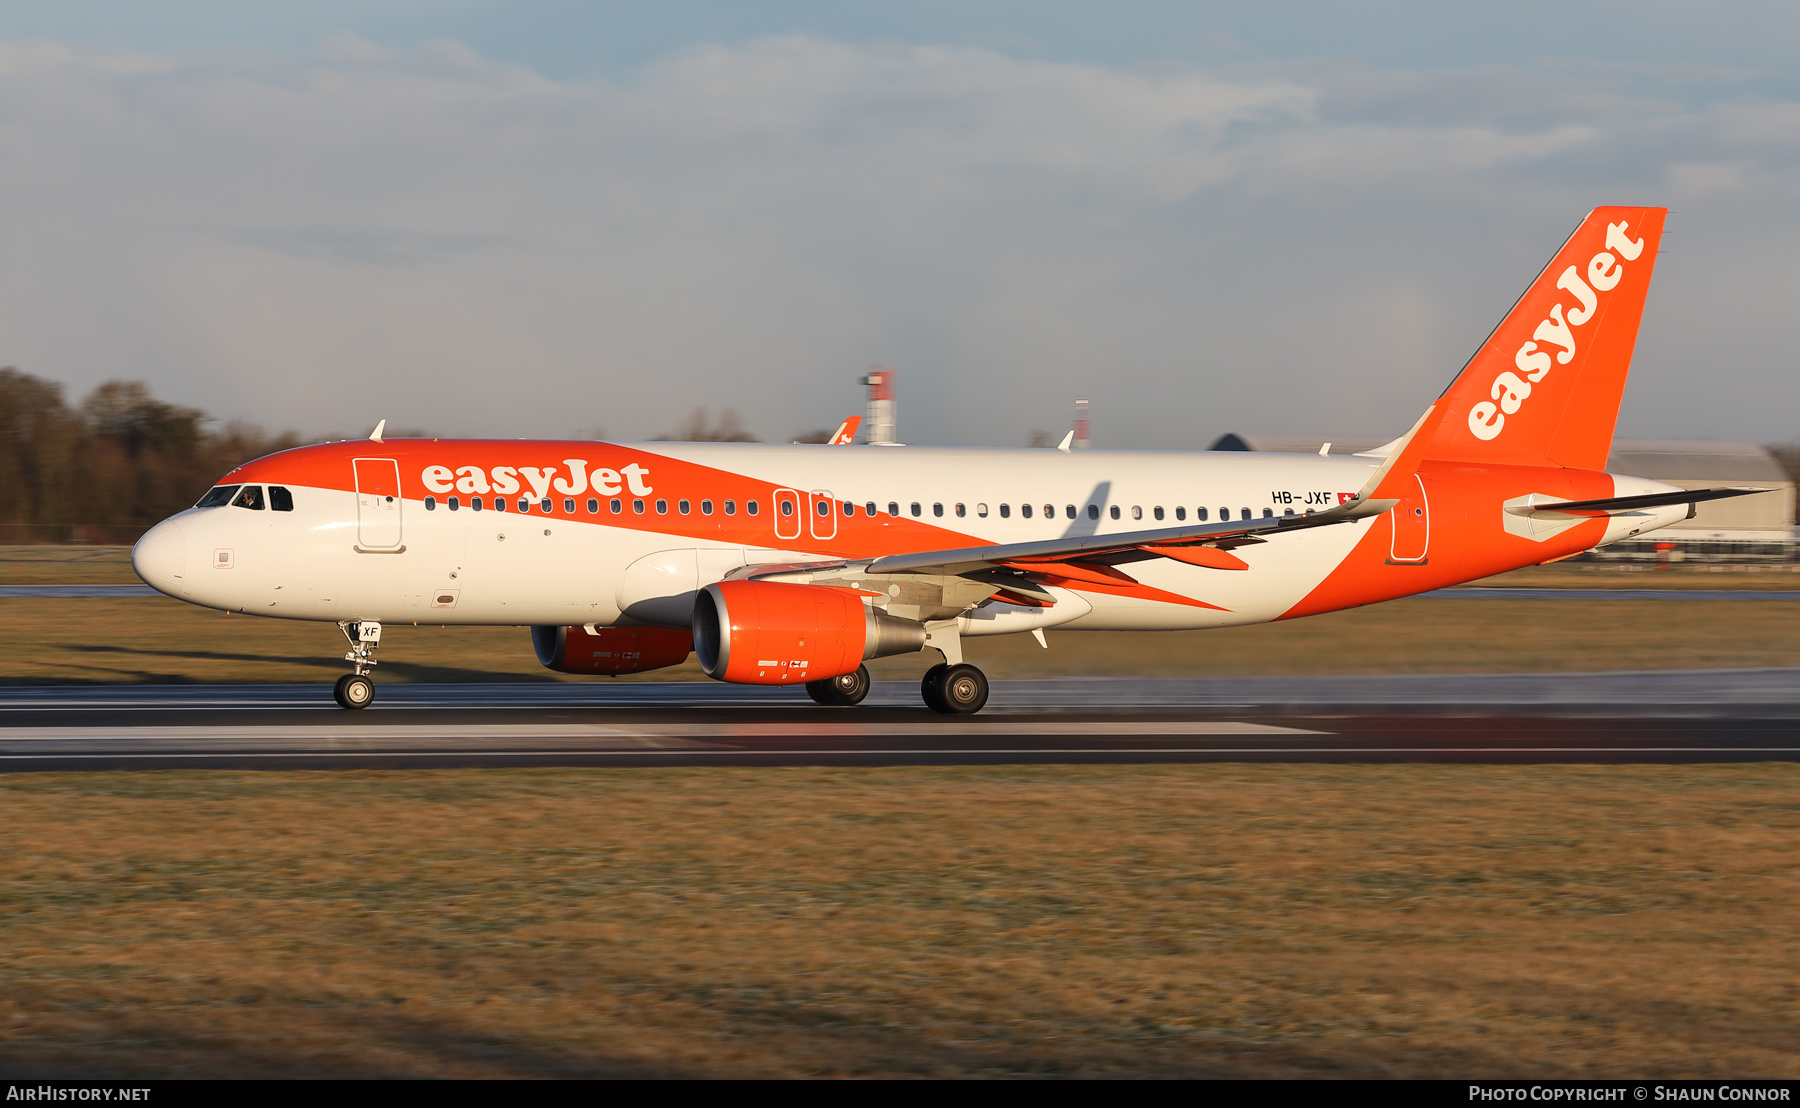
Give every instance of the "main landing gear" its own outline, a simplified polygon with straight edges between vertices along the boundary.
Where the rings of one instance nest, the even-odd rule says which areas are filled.
[[[871,678],[865,666],[859,666],[855,672],[830,679],[807,682],[805,688],[810,698],[821,705],[848,706],[858,704],[867,696],[871,686]]]
[[[366,672],[377,663],[373,654],[380,641],[382,628],[380,623],[372,621],[343,621],[338,624],[352,648],[344,655],[344,659],[353,663],[354,673],[339,678],[334,687],[334,698],[341,707],[348,709],[363,709],[374,700],[375,688]]]
[[[924,701],[933,711],[944,714],[973,714],[980,711],[987,701],[989,694],[989,682],[983,673],[975,666],[964,663],[954,664],[940,663],[927,671],[921,682],[921,690]]]

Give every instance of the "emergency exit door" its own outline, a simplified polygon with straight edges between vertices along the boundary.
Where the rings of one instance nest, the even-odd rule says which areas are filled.
[[[358,534],[357,549],[370,552],[398,552],[402,543],[401,515],[402,503],[398,466],[395,459],[359,458],[353,459],[358,511]]]

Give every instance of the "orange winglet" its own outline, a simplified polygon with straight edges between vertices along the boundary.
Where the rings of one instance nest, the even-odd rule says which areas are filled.
[[[1209,546],[1178,546],[1149,544],[1139,547],[1139,549],[1191,565],[1222,570],[1248,570],[1249,564],[1240,558],[1224,550]]]
[[[1011,568],[1054,575],[1068,580],[1100,585],[1135,585],[1139,583],[1135,579],[1111,567],[1095,563],[1023,560],[1000,563]]]
[[[852,444],[862,421],[862,416],[852,416],[844,420],[830,438],[827,444],[836,445]]]

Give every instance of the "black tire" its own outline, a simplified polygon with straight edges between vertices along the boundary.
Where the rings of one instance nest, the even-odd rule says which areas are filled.
[[[365,708],[374,700],[375,689],[371,680],[365,676],[352,674],[341,679],[338,688],[338,699],[340,704],[347,709],[358,710]]]
[[[333,699],[342,707],[349,707],[344,698],[344,684],[352,675],[343,675],[335,682],[333,692]]]
[[[830,679],[808,682],[805,686],[809,696],[820,705],[842,706],[853,706],[864,700],[870,691],[871,679],[865,666],[859,666],[854,672]]]
[[[943,699],[942,684],[944,676],[951,667],[943,662],[928,669],[921,681],[921,695],[927,707],[937,713],[948,713],[950,709]]]
[[[938,700],[945,706],[939,710],[949,714],[969,715],[979,712],[986,703],[989,695],[989,682],[983,673],[975,667],[966,663],[948,667],[938,682]]]

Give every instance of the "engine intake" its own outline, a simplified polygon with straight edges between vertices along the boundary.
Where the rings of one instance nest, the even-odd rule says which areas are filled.
[[[656,627],[622,627],[598,628],[591,634],[583,626],[532,626],[532,640],[539,661],[548,668],[565,673],[591,675],[615,675],[647,671],[677,665],[686,660],[694,645],[689,631]]]
[[[738,683],[780,685],[827,679],[854,672],[865,659],[918,651],[924,646],[926,632],[923,624],[893,616],[867,605],[854,590],[815,585],[733,580],[710,584],[698,593],[692,624],[695,649],[704,672],[716,679]]]

